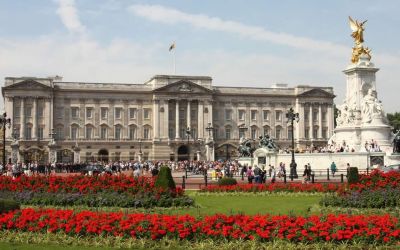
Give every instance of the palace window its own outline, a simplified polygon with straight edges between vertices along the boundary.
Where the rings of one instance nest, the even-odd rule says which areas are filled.
[[[71,128],[71,139],[76,140],[78,137],[78,127],[74,126],[72,127]]]
[[[32,117],[32,108],[30,107],[26,107],[25,109],[25,113],[26,117]]]
[[[136,119],[136,115],[137,109],[135,108],[129,108],[129,115],[130,119]]]
[[[39,127],[38,130],[38,138],[39,140],[43,140],[44,136],[43,138],[44,132],[43,134],[44,128],[43,127]]]
[[[144,139],[150,139],[150,130],[147,126],[145,129],[144,127],[143,134]]]
[[[86,117],[87,119],[91,119],[92,118],[93,108],[89,107],[87,107],[86,110]]]
[[[255,110],[251,110],[251,120],[256,121],[257,119],[257,111]]]
[[[25,130],[25,136],[27,140],[33,139],[32,138],[32,128],[29,126],[27,126]]]
[[[269,121],[270,119],[270,112],[267,110],[263,110],[263,117],[264,121]]]
[[[144,116],[143,115],[144,119],[150,119],[151,112],[150,109],[145,109],[143,110],[144,114],[143,112]]]
[[[309,128],[308,127],[304,129],[306,130],[304,131],[305,133],[305,138],[308,139],[310,138]]]
[[[322,138],[328,138],[327,135],[327,128],[323,128],[322,131]]]
[[[120,140],[121,138],[121,133],[122,129],[121,126],[115,126],[115,138],[116,140]]]
[[[136,137],[136,127],[132,125],[129,127],[129,138],[130,140],[134,140]]]
[[[106,139],[107,137],[107,133],[108,129],[107,126],[102,126],[101,129],[100,134],[100,138],[102,139]]]
[[[115,119],[121,119],[122,108],[115,108]]]
[[[245,119],[245,110],[239,110],[238,112],[239,116],[239,120],[244,121]]]
[[[227,120],[228,121],[232,119],[232,110],[228,109],[226,109],[225,112],[225,120]]]
[[[63,133],[63,127],[59,126],[61,127],[56,127],[56,132],[55,130],[56,135],[55,135],[56,137],[56,139],[61,140],[62,140],[64,136]],[[40,136],[40,127],[39,129],[39,138]],[[41,127],[42,131],[41,133],[43,133],[43,127],[42,129]],[[43,138],[43,135],[42,136]]]
[[[276,127],[276,129],[275,133],[276,131],[275,136],[276,140],[280,140],[281,138],[281,129],[282,131],[281,127]]]
[[[168,135],[170,139],[173,139],[175,136],[175,132],[174,128],[169,128]]]
[[[65,109],[61,108],[56,108],[56,116],[59,120],[60,119],[63,117],[63,110]]]
[[[79,118],[79,108],[77,107],[71,107],[71,117],[74,119]]]
[[[317,121],[318,119],[318,110],[313,110],[313,121]]]
[[[14,117],[20,117],[20,107],[16,107],[13,111],[14,111]]]
[[[225,127],[225,138],[226,140],[230,140],[231,138],[231,128],[227,127],[226,129]]]
[[[38,104],[37,110],[38,116],[39,118],[43,118],[44,114],[44,110],[43,106],[39,105]]]
[[[93,130],[92,132],[92,127],[88,126],[86,128],[86,139],[92,139],[92,134]]]
[[[264,135],[270,135],[270,127],[268,126],[264,126],[263,128],[264,132],[263,130]]]
[[[101,107],[101,119],[107,119],[108,117],[108,108],[106,107]]]
[[[290,139],[290,141],[293,137],[293,131],[291,127],[288,127],[288,139]]]
[[[324,110],[322,112],[322,121],[324,121],[324,123],[327,119],[327,112],[328,111]]]
[[[239,138],[241,138],[245,137],[245,131],[244,131],[240,129],[239,130]]]
[[[251,130],[251,137],[252,139],[256,139],[257,135],[257,128],[256,127],[252,127]]]
[[[313,137],[314,139],[318,138],[318,127],[314,127],[313,133]]]
[[[276,121],[281,121],[282,119],[282,112],[280,111],[276,111],[275,114]]]
[[[191,120],[196,120],[197,111],[194,109],[192,111],[191,109],[190,117],[191,115]]]
[[[305,111],[304,114],[304,120],[308,121],[309,119],[309,111]]]

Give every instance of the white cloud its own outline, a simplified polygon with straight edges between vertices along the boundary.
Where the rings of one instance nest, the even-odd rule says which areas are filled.
[[[212,17],[201,14],[190,14],[174,9],[158,5],[148,5],[134,4],[129,7],[129,10],[136,15],[152,21],[170,24],[185,23],[197,27],[217,31],[221,31],[238,35],[250,39],[261,41],[265,41],[300,49],[314,51],[323,51],[335,56],[344,56],[348,52],[348,48],[344,46],[325,41],[315,40],[309,38],[296,36],[290,34],[273,32],[260,27],[247,25],[239,22],[227,20],[223,20],[217,17]]]
[[[86,32],[86,28],[81,22],[78,15],[78,11],[75,5],[75,1],[73,0],[57,0],[58,6],[57,11],[56,11],[65,27],[72,33],[83,34]]]

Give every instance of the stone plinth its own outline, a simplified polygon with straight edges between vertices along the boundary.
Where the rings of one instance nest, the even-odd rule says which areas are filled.
[[[257,148],[259,149],[255,150],[253,154],[254,162],[257,165],[261,168],[266,167],[269,165],[271,165],[275,166],[276,161],[276,157],[277,153],[275,150],[270,150],[266,148]]]

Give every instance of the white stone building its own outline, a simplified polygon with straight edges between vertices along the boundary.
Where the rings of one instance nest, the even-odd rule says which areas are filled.
[[[143,84],[92,83],[80,82],[64,82],[61,77],[36,78],[32,77],[7,77],[2,91],[5,109],[12,122],[13,129],[8,129],[6,134],[8,158],[11,158],[11,144],[14,148],[13,161],[36,161],[48,162],[51,150],[57,151],[57,161],[62,162],[98,160],[171,160],[186,159],[189,154],[190,159],[223,159],[236,157],[239,139],[244,132],[246,137],[257,140],[261,134],[270,134],[281,148],[289,147],[293,129],[286,122],[285,114],[292,106],[300,115],[300,121],[295,125],[294,132],[297,147],[316,145],[324,145],[333,134],[334,124],[333,102],[334,96],[332,87],[299,86],[290,88],[279,83],[269,88],[231,87],[213,86],[211,77],[196,76],[157,75]],[[50,147],[52,133],[55,138],[55,144]],[[190,136],[188,140],[186,130],[190,126]],[[211,125],[214,131],[205,129]],[[240,126],[248,128],[239,131]]]

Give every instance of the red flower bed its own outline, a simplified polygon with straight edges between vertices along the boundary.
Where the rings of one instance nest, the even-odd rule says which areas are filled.
[[[341,184],[326,184],[316,183],[312,184],[292,183],[286,183],[288,184],[280,183],[275,183],[271,184],[242,184],[223,186],[214,185],[210,185],[201,189],[201,191],[206,192],[336,192],[345,190],[345,185]]]
[[[374,170],[368,175],[360,175],[359,183],[355,184],[351,184],[349,188],[352,190],[364,191],[365,190],[373,190],[385,188],[400,188],[400,173],[398,172],[392,171],[387,173],[383,173],[383,172],[378,170]]]
[[[153,214],[132,214],[92,212],[88,211],[76,212],[69,210],[57,210],[53,209],[35,210],[29,208],[10,212],[0,215],[0,230],[10,230],[49,233],[62,232],[72,235],[95,235],[158,239],[165,237],[177,239],[199,240],[208,238],[225,240],[238,239],[267,241],[276,238],[283,239],[294,242],[337,242],[350,241],[372,243],[399,243],[400,239],[399,222],[397,218],[386,215],[333,215],[304,217],[260,215],[251,216],[241,215],[216,215],[197,218],[187,215],[180,216]]]
[[[54,192],[65,192],[69,193],[76,192],[86,193],[104,191],[126,192],[135,193],[141,191],[148,192],[152,192],[154,188],[154,179],[143,177],[137,179],[123,175],[117,176],[95,176],[91,177],[79,175],[63,177],[55,176],[36,176],[28,177],[23,175],[20,177],[15,179],[5,176],[0,176],[0,190],[13,191],[23,191]]]

